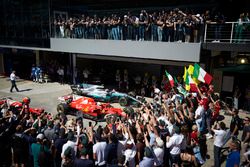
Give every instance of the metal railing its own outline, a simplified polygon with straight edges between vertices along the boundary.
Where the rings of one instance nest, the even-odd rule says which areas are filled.
[[[114,28],[110,29],[104,27],[100,28],[102,24],[98,27],[89,27],[85,28],[80,26],[75,26],[72,30],[68,29],[63,26],[62,25],[62,29],[53,25],[51,36],[55,38],[66,38],[89,39],[98,39],[119,40],[150,41],[157,41],[168,42],[166,41],[175,42],[195,42],[193,43],[202,42],[206,43],[209,42],[213,42],[236,43],[250,43],[250,22],[226,22],[222,24],[219,24],[215,22],[211,22],[209,23],[200,25],[200,29],[196,30],[192,28],[190,34],[187,33],[186,27],[184,27],[183,31],[179,32],[175,30],[171,31],[172,32],[166,33],[166,31],[162,31],[160,35],[157,30],[157,26],[149,25],[151,29],[150,31],[143,30],[141,34],[143,34],[143,39],[140,38],[140,26],[139,28],[132,25],[128,28],[124,29],[123,25],[120,25]],[[186,37],[190,37],[188,41],[186,41]]]
[[[209,42],[216,42],[235,43],[250,43],[250,22],[226,22],[222,24],[214,23],[216,22],[212,22],[205,25],[204,43]]]

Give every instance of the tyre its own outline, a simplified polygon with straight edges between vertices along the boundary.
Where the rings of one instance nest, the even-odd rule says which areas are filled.
[[[83,112],[79,110],[78,111],[77,110],[75,114],[76,118],[82,118],[83,116]]]
[[[104,119],[109,123],[111,123],[111,119],[114,118],[116,120],[118,116],[115,114],[108,114],[104,116]]]
[[[128,104],[128,99],[125,97],[121,97],[119,100],[119,104],[122,106],[127,106]]]
[[[131,107],[126,107],[122,110],[127,114],[129,114],[134,113],[134,109]]]
[[[62,113],[66,113],[68,110],[68,105],[66,104],[61,104],[63,103],[59,104],[58,104],[57,108],[57,112]]]

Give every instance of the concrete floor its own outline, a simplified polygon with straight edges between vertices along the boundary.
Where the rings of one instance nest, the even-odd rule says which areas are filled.
[[[45,83],[41,84],[32,82],[33,81],[21,80],[21,79],[17,81],[17,87],[19,88],[20,92],[13,91],[13,93],[10,93],[10,88],[11,84],[8,77],[0,76],[0,98],[5,97],[11,97],[15,100],[19,100],[20,102],[23,97],[27,96],[31,98],[31,102],[30,106],[33,107],[40,107],[46,109],[44,110],[53,114],[56,114],[56,109],[57,105],[59,102],[57,98],[63,95],[70,94],[71,92],[70,86],[66,84],[65,85],[61,85],[58,83]],[[213,139],[211,139],[207,141],[208,147],[208,153],[210,157],[203,166],[205,167],[209,167],[213,166]],[[226,115],[224,121],[226,124],[228,128],[229,126],[231,118],[231,117],[227,116]],[[246,115],[246,113],[240,113],[241,118],[244,118]],[[89,120],[85,120],[87,121],[84,121],[86,127],[88,124]],[[120,106],[118,104],[114,104],[115,108]],[[225,160],[222,165],[223,166],[225,166]],[[225,155],[227,154],[225,151]]]

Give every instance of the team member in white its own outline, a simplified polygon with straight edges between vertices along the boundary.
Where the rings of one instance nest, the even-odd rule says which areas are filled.
[[[10,76],[10,80],[12,85],[10,91],[11,93],[14,87],[18,93],[19,91],[19,90],[16,85],[16,78],[17,78],[15,74],[17,72],[13,71],[12,72]]]

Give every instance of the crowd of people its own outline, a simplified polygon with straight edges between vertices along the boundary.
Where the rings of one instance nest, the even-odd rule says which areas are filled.
[[[203,15],[184,12],[178,9],[174,9],[168,11],[152,12],[150,13],[145,10],[141,10],[139,14],[132,14],[129,12],[123,15],[121,14],[112,14],[111,16],[107,16],[99,17],[96,15],[93,16],[83,15],[79,17],[71,17],[67,20],[64,18],[58,18],[54,21],[55,37],[72,38],[99,39],[127,40],[150,41],[168,41],[197,42],[202,41],[204,30],[204,24],[211,19],[210,16],[209,11],[206,11]]]
[[[67,167],[94,166],[101,167],[126,166],[133,167],[138,166],[143,167],[162,166],[201,166],[206,163],[208,156],[207,140],[214,138],[214,166],[221,166],[221,151],[229,142],[229,152],[226,164],[227,167],[240,165],[240,149],[242,146],[244,158],[244,165],[249,165],[250,160],[248,148],[250,139],[250,117],[245,117],[244,124],[238,114],[238,109],[230,108],[221,101],[218,94],[214,92],[212,84],[208,87],[202,86],[199,88],[197,93],[182,94],[180,90],[174,88],[169,91],[155,87],[152,101],[145,102],[140,108],[132,109],[128,110],[126,118],[112,117],[106,120],[106,124],[100,125],[96,127],[91,124],[84,127],[83,118],[77,117],[69,120],[63,112],[53,116],[51,113],[44,112],[40,115],[29,113],[29,101],[23,101],[23,107],[20,112],[8,107],[8,104],[1,104],[0,121],[0,166],[11,166],[12,161],[17,166],[50,167],[48,166],[58,167],[62,166]],[[230,125],[228,131],[225,123],[219,117],[222,108],[232,116]],[[242,138],[239,138],[239,130],[243,130]]]
[[[31,68],[31,71],[30,78],[33,82],[42,83],[47,83],[53,81],[57,81],[61,84],[70,83],[72,82],[72,72],[69,66],[64,66],[55,61],[51,61],[47,64],[37,65],[33,64]]]
[[[222,13],[218,12],[211,14],[209,10],[207,10],[201,14],[188,11],[183,12],[183,11],[177,8],[170,10],[155,11],[149,12],[143,10],[139,13],[133,13],[129,12],[121,14],[113,14],[109,16],[99,16],[95,15],[91,16],[87,15],[82,15],[78,17],[71,17],[67,20],[59,17],[54,20],[54,37],[65,38],[101,39],[118,40],[155,41],[186,42],[203,42],[203,38],[205,31],[205,24],[214,23],[208,27],[209,32],[207,36],[216,41],[220,41],[221,37],[225,38],[225,36],[221,34],[223,30],[223,24],[225,23],[226,19]],[[242,34],[249,34],[249,24],[243,23],[241,22],[249,22],[249,18],[248,13],[242,13],[238,21],[240,23],[235,25],[235,33],[234,38],[237,42],[243,38]],[[211,32],[213,32],[211,36]]]

